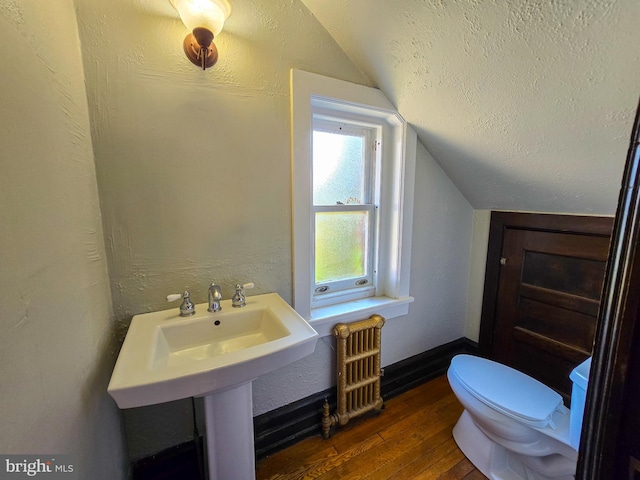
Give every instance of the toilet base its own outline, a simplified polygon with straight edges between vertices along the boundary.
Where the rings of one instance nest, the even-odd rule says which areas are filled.
[[[566,458],[556,455],[552,455],[545,457],[531,457],[520,455],[510,451],[493,441],[482,432],[475,423],[471,415],[465,410],[453,429],[453,436],[460,449],[479,471],[492,480],[574,480],[574,475],[567,475],[566,471],[571,469]]]

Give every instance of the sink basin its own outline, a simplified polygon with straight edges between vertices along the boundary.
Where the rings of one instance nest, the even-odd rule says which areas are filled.
[[[222,311],[214,313],[207,312],[207,304],[196,305],[196,314],[191,317],[180,317],[178,308],[134,316],[107,389],[120,408],[141,407],[196,396],[203,396],[249,382],[261,375],[296,361],[314,352],[318,333],[276,293],[247,297],[246,307],[232,308],[230,299],[222,302]]]
[[[237,311],[225,312],[217,315],[214,320],[208,315],[184,321],[159,326],[159,332],[156,336],[155,354],[152,369],[174,367],[204,360],[220,355],[231,353],[283,338],[291,333],[275,315],[272,309],[265,307]]]

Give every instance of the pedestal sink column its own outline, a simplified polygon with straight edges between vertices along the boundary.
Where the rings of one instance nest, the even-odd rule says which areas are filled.
[[[206,446],[208,462],[209,480],[255,480],[255,461],[252,398],[252,382],[248,382],[232,388],[204,396],[206,435]]]

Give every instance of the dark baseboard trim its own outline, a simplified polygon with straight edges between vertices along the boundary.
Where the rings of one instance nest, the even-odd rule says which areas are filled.
[[[478,354],[478,344],[466,338],[461,338],[388,366],[384,368],[384,374],[381,380],[381,387],[383,399],[387,400],[399,395],[428,381],[445,374],[453,357],[460,353]]]
[[[334,387],[255,417],[254,418],[254,427],[256,458],[261,459],[301,440],[321,432],[321,411],[325,398],[329,403],[332,412],[336,407],[336,389]],[[464,337],[385,367],[381,383],[381,392],[383,399],[387,400],[418,386],[445,373],[454,355],[462,353],[478,354],[478,344]]]
[[[336,388],[330,388],[279,408],[265,413],[254,418],[254,432],[256,459],[260,459],[287,447],[305,438],[312,436],[321,432],[322,406],[326,398],[333,412],[336,405]]]
[[[204,480],[206,477],[203,456],[204,440],[201,435],[197,440],[193,440],[182,444],[171,447],[148,457],[143,458],[132,463],[129,476],[133,480],[172,480],[178,478],[182,480]]]

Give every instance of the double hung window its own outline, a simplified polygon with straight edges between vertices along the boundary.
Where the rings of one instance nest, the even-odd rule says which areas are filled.
[[[355,123],[346,123],[341,119],[329,118],[314,115],[312,144],[313,212],[313,303],[317,305],[355,299],[373,295],[376,251],[376,203],[377,199],[376,156],[379,133],[377,128]]]
[[[308,319],[321,335],[328,335],[334,323],[353,321],[374,313],[390,318],[406,315],[409,305],[413,300],[409,293],[413,199],[417,136],[379,90],[296,70],[291,71],[293,215],[293,281],[294,307],[299,314]]]

